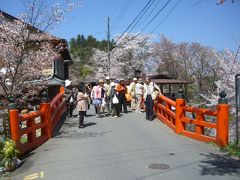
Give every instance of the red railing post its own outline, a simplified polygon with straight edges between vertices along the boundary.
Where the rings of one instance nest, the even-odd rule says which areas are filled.
[[[52,137],[53,131],[52,116],[51,115],[50,104],[48,103],[41,103],[40,106],[40,111],[43,112],[43,117],[42,115],[43,120],[46,125],[46,132],[45,132],[49,140]]]
[[[185,100],[183,99],[176,99],[176,112],[175,127],[175,133],[180,134],[184,129],[185,128],[183,122],[182,123],[181,118],[185,116],[185,112],[183,108],[185,105]]]
[[[65,90],[64,86],[61,86],[60,89],[60,93],[64,93],[65,91]]]
[[[218,146],[223,147],[227,145],[228,145],[229,127],[229,105],[227,104],[218,104],[217,107],[217,120],[216,137],[216,141]]]
[[[204,126],[196,125],[196,126],[195,130],[196,134],[203,135],[204,133]],[[202,113],[197,113],[196,118],[197,121],[202,122],[204,121],[204,114]]]
[[[9,112],[10,124],[11,138],[16,144],[17,148],[19,148],[20,144],[20,137],[21,139],[20,134],[19,119],[18,113],[20,112],[16,109],[10,109]]]
[[[216,138],[216,142],[218,146],[223,147],[227,145],[228,145],[229,127],[229,109],[228,100],[226,97],[227,94],[223,91],[219,93],[220,98],[218,99],[217,112],[217,117]]]

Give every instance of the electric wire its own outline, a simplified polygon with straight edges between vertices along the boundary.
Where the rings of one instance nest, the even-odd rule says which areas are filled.
[[[172,0],[168,0],[165,4],[155,15],[144,27],[137,35],[135,35],[133,39],[137,38],[147,27],[160,13],[164,10],[171,1]]]
[[[137,19],[143,12],[146,8],[148,5],[152,0],[149,0],[142,10],[140,12],[135,18],[124,31],[119,37],[116,41],[116,44],[123,36],[133,24]]]
[[[156,27],[152,30],[150,34],[151,34],[165,21],[169,15],[173,12],[176,7],[180,4],[181,0],[178,0],[178,1],[171,9],[164,17]]]
[[[121,9],[114,20],[115,24],[114,24],[112,29],[118,25],[118,24],[122,19],[125,15],[131,5],[133,1],[131,0],[126,0]]]
[[[157,0],[157,1],[154,7],[144,20],[142,22],[141,21],[139,25],[143,24],[152,14],[158,5],[160,1],[161,0]]]
[[[165,4],[155,15],[144,27],[141,31],[140,33],[144,31],[149,25],[150,24],[151,24],[154,19],[162,12],[171,1],[172,0],[168,0]]]
[[[155,1],[156,0],[153,0],[144,11],[138,19],[133,26],[128,32],[131,32],[136,26],[146,13]]]

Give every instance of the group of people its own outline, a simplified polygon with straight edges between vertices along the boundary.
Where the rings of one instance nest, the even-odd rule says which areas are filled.
[[[95,109],[96,115],[99,118],[105,115],[112,115],[112,117],[120,117],[120,113],[128,114],[127,105],[127,95],[131,95],[131,100],[130,109],[135,111],[137,113],[142,113],[142,108],[144,108],[146,115],[146,120],[153,120],[154,116],[153,111],[154,101],[161,92],[159,88],[156,83],[152,82],[150,78],[146,78],[145,83],[143,83],[140,79],[134,78],[129,87],[126,86],[124,79],[122,79],[111,81],[110,77],[106,76],[105,81],[102,79],[98,80],[97,84],[92,87],[88,84],[80,83],[77,88],[77,92],[75,94],[73,89],[69,80],[65,84],[66,88],[70,91],[70,95],[68,99],[69,113],[71,117],[75,106],[79,114],[79,128],[84,128],[84,117],[87,116],[87,111],[90,107],[90,104],[94,105]]]

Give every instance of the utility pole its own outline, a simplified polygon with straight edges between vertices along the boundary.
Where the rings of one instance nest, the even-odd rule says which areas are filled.
[[[108,55],[108,62],[107,69],[108,75],[110,78],[110,19],[108,16],[107,21],[107,41]]]

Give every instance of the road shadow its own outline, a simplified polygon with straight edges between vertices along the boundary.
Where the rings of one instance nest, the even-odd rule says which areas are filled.
[[[67,112],[65,112],[62,116],[60,120],[59,121],[59,122],[56,126],[53,132],[53,137],[55,137],[58,133],[62,127],[63,125],[64,123],[65,125],[65,121],[69,118],[67,116]]]
[[[205,160],[200,161],[199,167],[201,168],[201,175],[221,175],[234,175],[239,174],[240,177],[240,160],[237,160],[232,158],[227,155],[222,155],[211,153],[209,154],[200,154],[200,155],[205,157]]]
[[[89,123],[84,123],[84,126],[87,127],[92,126],[98,124],[94,122],[87,122]]]
[[[54,138],[62,138],[79,139],[88,138],[92,138],[100,136],[104,136],[106,134],[112,132],[110,131],[95,132],[93,131],[88,130],[85,128],[86,129],[81,129],[77,128],[75,129],[69,130],[65,129],[61,130],[57,136]]]
[[[86,117],[90,117],[97,116],[95,114],[86,114]]]

